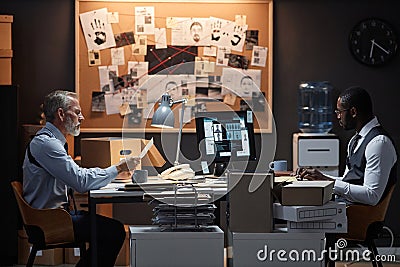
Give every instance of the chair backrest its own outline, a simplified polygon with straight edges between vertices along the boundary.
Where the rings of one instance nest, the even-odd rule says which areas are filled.
[[[348,233],[342,237],[347,239],[363,241],[366,239],[367,235],[368,227],[373,223],[380,222],[384,221],[395,186],[396,185],[392,185],[390,189],[385,196],[378,204],[374,206],[357,204],[348,206],[346,210],[347,217],[348,221]]]
[[[12,181],[11,184],[14,192],[25,229],[34,226],[40,228],[43,233],[45,244],[53,244],[74,242],[74,236],[72,219],[69,213],[62,209],[35,209],[28,204],[23,197],[23,190],[22,183],[18,181]]]

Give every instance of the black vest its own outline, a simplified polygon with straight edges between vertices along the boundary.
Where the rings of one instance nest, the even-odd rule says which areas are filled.
[[[384,135],[388,137],[392,142],[394,146],[393,139],[389,135],[380,125],[376,127],[372,128],[370,132],[368,133],[356,152],[351,155],[347,155],[346,162],[348,169],[349,167],[349,172],[344,176],[343,181],[350,183],[350,184],[361,185],[364,183],[364,173],[366,166],[365,150],[368,143],[375,137],[379,135]],[[388,182],[385,188],[384,194],[383,194],[381,199],[383,199],[389,189],[392,185],[396,183],[397,177],[396,178],[397,173],[396,168],[397,170],[397,161],[392,168],[389,177]]]

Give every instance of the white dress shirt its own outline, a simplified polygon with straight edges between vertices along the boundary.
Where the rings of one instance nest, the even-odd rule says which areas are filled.
[[[357,185],[342,181],[343,178],[349,170],[347,165],[343,177],[331,177],[337,180],[335,180],[334,190],[336,194],[351,202],[357,202],[372,205],[376,205],[379,201],[385,190],[391,169],[397,160],[396,150],[390,139],[384,135],[378,135],[371,140],[367,145],[365,150],[366,166],[364,174],[364,181],[363,185]],[[372,128],[380,125],[376,117],[375,117],[370,121],[358,133],[361,137],[355,149],[356,152],[363,141]],[[348,155],[350,152],[350,148],[348,144]]]

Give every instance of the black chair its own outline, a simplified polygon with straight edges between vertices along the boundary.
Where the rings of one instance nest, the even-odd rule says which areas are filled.
[[[11,183],[17,202],[22,219],[23,226],[28,237],[28,242],[33,245],[26,265],[28,267],[33,266],[37,251],[58,248],[79,248],[82,256],[86,249],[86,244],[77,242],[75,241],[74,236],[73,225],[71,215],[65,210],[60,208],[58,209],[37,209],[33,208],[24,200],[22,183],[18,181],[12,181]]]

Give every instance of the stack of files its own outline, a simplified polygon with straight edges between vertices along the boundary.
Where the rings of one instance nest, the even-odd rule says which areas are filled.
[[[164,203],[171,205],[188,206],[186,207],[208,204],[212,202],[212,196],[207,193],[200,193],[188,191],[183,192],[181,191],[174,191],[170,190],[166,191],[152,191],[150,190],[143,194],[144,199],[155,200],[159,202]]]
[[[284,206],[279,203],[273,203],[273,210],[274,218],[285,220],[287,221],[287,232],[306,233],[313,233],[317,232],[332,233],[347,233],[347,227],[346,204],[342,202],[329,201],[328,203],[318,206]]]
[[[127,191],[135,191],[139,190],[146,191],[158,191],[173,190],[177,187],[181,185],[181,183],[174,181],[164,180],[160,180],[162,181],[154,181],[142,183],[134,183],[130,182],[125,184],[123,189]]]
[[[164,182],[157,182],[137,183],[132,183],[132,182],[124,184],[124,190],[129,191],[133,191],[142,190],[146,191],[149,190],[153,190],[157,191],[162,190],[173,190],[176,184],[168,181]]]
[[[217,207],[213,204],[209,204],[197,206],[183,206],[177,205],[175,206],[163,203],[159,203],[153,210],[154,216],[152,220],[154,224],[161,226],[168,227],[188,227],[186,226],[194,227],[211,225],[214,223],[215,217],[214,212]]]

